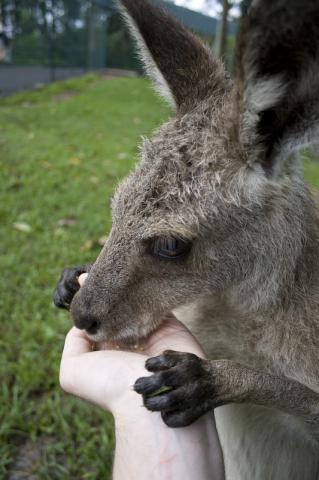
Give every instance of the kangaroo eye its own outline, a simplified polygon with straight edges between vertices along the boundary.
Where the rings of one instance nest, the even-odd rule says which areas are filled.
[[[153,240],[152,245],[151,251],[153,255],[163,258],[169,259],[173,259],[181,257],[185,255],[190,251],[192,246],[191,242],[188,242],[180,239],[168,238],[157,238]]]

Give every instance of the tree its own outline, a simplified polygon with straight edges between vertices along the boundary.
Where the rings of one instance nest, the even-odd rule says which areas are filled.
[[[219,20],[215,43],[215,48],[217,56],[221,57],[221,58],[225,56],[227,39],[228,29],[228,23],[229,11],[232,6],[231,0],[222,0],[222,12],[220,20]]]
[[[244,14],[250,4],[251,0],[216,0],[222,6],[222,10],[220,19],[216,36],[215,46],[216,54],[220,57],[225,57],[227,46],[228,29],[230,16],[236,17]],[[205,0],[208,5],[211,3],[211,0]],[[234,7],[238,7],[235,10]]]
[[[227,45],[228,29],[229,18],[232,12],[233,7],[238,6],[242,4],[246,4],[250,2],[250,0],[205,0],[204,2],[207,12],[211,12],[213,7],[217,6],[221,6],[221,12],[220,21],[219,21],[215,39],[215,46],[216,54],[220,57],[225,57],[226,49]],[[191,8],[193,3],[189,0],[184,0],[184,4],[190,8]],[[238,15],[240,13],[234,12]]]

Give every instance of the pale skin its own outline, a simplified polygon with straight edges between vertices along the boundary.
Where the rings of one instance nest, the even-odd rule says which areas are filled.
[[[143,344],[143,351],[127,351],[115,350],[106,344],[100,345],[93,345],[84,332],[74,327],[67,335],[61,362],[60,381],[62,388],[66,391],[100,407],[114,415],[115,423],[116,447],[113,470],[113,480],[135,479],[144,480],[151,478],[155,480],[194,480],[220,480],[224,479],[224,470],[222,454],[216,429],[213,413],[206,414],[190,426],[180,429],[170,429],[164,423],[159,412],[152,413],[142,407],[142,398],[132,389],[137,378],[150,375],[145,368],[146,358],[155,356],[168,349],[193,353],[205,359],[205,354],[201,347],[184,325],[172,317]],[[83,274],[78,281],[82,286],[87,275]]]

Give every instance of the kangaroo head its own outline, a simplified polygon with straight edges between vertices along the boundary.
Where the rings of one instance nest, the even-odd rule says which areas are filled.
[[[319,7],[316,1],[291,0],[255,1],[244,21],[236,81],[232,83],[221,64],[204,44],[164,11],[148,0],[121,0],[122,11],[138,44],[142,58],[157,90],[173,105],[173,117],[142,145],[140,165],[118,187],[112,202],[113,224],[108,240],[92,269],[85,284],[72,301],[71,312],[75,322],[80,318],[93,318],[98,328],[91,332],[92,339],[134,343],[154,330],[168,313],[178,307],[217,293],[229,294],[257,308],[264,302],[275,301],[284,279],[291,274],[304,246],[305,229],[301,207],[308,197],[299,172],[295,151],[315,139],[318,128],[319,83],[318,70]]]

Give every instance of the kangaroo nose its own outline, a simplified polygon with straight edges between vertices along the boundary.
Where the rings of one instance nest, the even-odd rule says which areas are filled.
[[[74,323],[76,327],[82,330],[86,330],[89,334],[96,334],[100,326],[100,322],[99,321],[95,316],[90,314],[86,315],[81,314],[75,317],[74,319]]]

